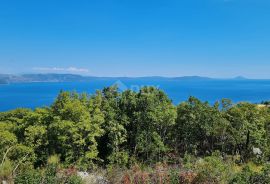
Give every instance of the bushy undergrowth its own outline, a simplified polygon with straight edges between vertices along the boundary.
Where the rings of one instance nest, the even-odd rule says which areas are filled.
[[[14,184],[83,184],[83,183],[82,179],[73,172],[71,173],[65,171],[67,170],[58,170],[56,165],[48,165],[45,170],[38,169],[34,170],[35,169],[26,170],[22,171],[15,176]]]
[[[38,170],[28,170],[24,171],[20,173],[15,177],[15,182],[13,183],[18,184],[41,184],[42,182],[42,175],[40,171]]]
[[[111,168],[108,173],[108,178],[111,183],[132,184],[266,184],[270,183],[270,169],[269,165],[262,166],[258,166],[255,164],[248,164],[238,165],[232,160],[224,160],[219,154],[215,154],[211,156],[199,159],[196,159],[191,156],[185,156],[185,162],[174,165],[170,165],[162,163],[157,164],[152,166],[153,167],[138,164],[133,166],[129,169]]]
[[[77,175],[78,171],[76,168],[72,167],[66,169],[50,159],[49,160],[50,163],[45,167],[41,169],[23,168],[14,176],[14,184],[81,184],[85,183],[94,184],[100,184],[96,181],[103,181],[104,184],[270,184],[270,165],[266,164],[262,166],[251,162],[244,164],[236,164],[235,159],[225,159],[217,152],[210,156],[202,158],[197,158],[191,155],[186,154],[184,158],[179,160],[179,162],[174,164],[168,163],[159,163],[152,165],[138,163],[128,168],[112,165],[105,170],[96,171],[92,173],[90,178],[83,181],[83,179]],[[6,180],[9,178],[2,178]]]
[[[251,170],[253,169],[248,166],[245,166],[242,171],[242,172],[237,173],[234,177],[230,182],[230,184],[270,184],[270,169],[269,165],[266,165],[263,169],[262,171],[257,171]]]

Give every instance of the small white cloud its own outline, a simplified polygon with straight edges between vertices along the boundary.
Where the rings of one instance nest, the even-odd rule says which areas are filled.
[[[66,68],[56,67],[34,67],[33,70],[43,72],[55,72],[66,73],[64,72],[69,73],[89,73],[89,70],[85,68],[70,67]]]

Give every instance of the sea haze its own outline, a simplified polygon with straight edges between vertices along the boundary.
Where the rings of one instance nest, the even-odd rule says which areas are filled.
[[[204,101],[207,101],[212,104],[218,100],[224,98],[228,98],[235,102],[246,101],[254,103],[258,103],[264,100],[270,100],[270,80],[251,80],[240,78],[225,80],[221,80],[197,77],[166,78],[158,77],[146,77],[144,78],[92,78],[87,81],[82,80],[78,82],[73,81],[71,82],[63,82],[55,80],[54,82],[17,82],[0,85],[0,111],[4,111],[22,107],[27,108],[33,108],[47,106],[51,105],[59,92],[61,90],[93,93],[97,90],[116,84],[118,85],[121,91],[128,89],[137,90],[143,86],[155,86],[166,92],[175,105],[188,99],[189,96],[194,96]]]

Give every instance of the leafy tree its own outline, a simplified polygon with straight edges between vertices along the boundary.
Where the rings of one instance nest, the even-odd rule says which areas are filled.
[[[1,130],[0,133],[0,145],[1,151],[5,151],[4,150],[9,148],[13,146],[17,143],[17,139],[16,135],[10,132],[5,130]]]
[[[246,162],[252,159],[263,162],[270,159],[270,107],[247,103],[232,104],[230,100],[225,99],[212,105],[192,97],[176,106],[172,102],[164,92],[154,87],[143,87],[138,92],[129,90],[120,93],[115,85],[91,95],[85,93],[79,94],[75,92],[60,92],[56,100],[50,107],[38,108],[34,110],[26,109],[18,109],[0,113],[0,150],[1,168],[8,168],[6,172],[0,172],[1,178],[8,178],[12,173],[20,174],[23,168],[36,168],[43,167],[48,159],[51,161],[55,160],[65,167],[73,165],[80,169],[86,170],[95,167],[96,165],[111,166],[115,165],[124,166],[137,161],[148,163],[155,163],[172,157],[178,160],[185,154],[184,160],[185,168],[194,169],[193,165],[198,163],[201,178],[221,182],[229,179],[221,179],[218,172],[228,171],[223,163],[223,159],[240,154],[242,162]],[[255,182],[259,181],[268,182],[269,168],[268,171],[255,173],[244,172],[235,177],[235,181],[250,181]],[[53,172],[46,180],[56,182],[56,175],[57,169],[48,168],[46,170],[48,176]],[[196,161],[195,156],[200,156],[204,157],[213,154],[217,150],[222,154],[216,157],[207,157],[201,161]],[[36,174],[30,172],[27,176],[39,179]],[[209,172],[204,172],[205,168],[213,173],[208,177]],[[190,162],[187,155],[194,159]],[[173,173],[173,177],[177,177],[177,173]],[[80,181],[74,178],[75,183]],[[255,155],[256,150],[259,154]]]
[[[174,129],[175,147],[178,148],[178,151],[183,153],[188,152],[196,154],[209,154],[216,149],[222,150],[224,142],[224,137],[228,123],[219,110],[219,105],[217,102],[214,106],[210,106],[208,103],[204,103],[194,97],[190,97],[187,102],[181,103],[178,107],[178,115],[175,128]]]
[[[67,164],[76,163],[84,167],[93,166],[93,161],[98,160],[97,155],[98,157],[97,144],[96,139],[101,136],[103,132],[100,126],[103,122],[103,116],[99,108],[100,104],[99,96],[89,99],[76,93],[61,92],[55,102],[52,106],[53,120],[49,126],[50,136],[50,141],[54,148],[53,152],[61,155],[62,160],[64,160]]]
[[[126,150],[128,150],[130,155],[134,154],[136,143],[137,125],[136,120],[137,104],[138,100],[137,99],[137,93],[133,91],[129,90],[128,90],[124,92],[123,92],[120,99],[119,104],[119,106],[121,114],[121,118],[124,123],[126,131],[127,131],[127,141],[125,147]]]
[[[104,113],[104,119],[105,121],[102,128],[105,130],[105,134],[103,136],[100,140],[100,146],[101,158],[105,159],[106,162],[112,164],[126,164],[128,153],[124,149],[124,145],[127,141],[127,132],[125,128],[126,121],[121,118],[121,113],[119,107],[120,94],[119,94],[117,86],[114,86],[103,89],[102,93],[103,97],[102,104],[102,110]]]
[[[135,147],[134,153],[137,157],[145,159],[149,161],[156,161],[161,160],[164,153],[169,150],[169,145],[168,143],[171,138],[170,135],[170,128],[175,124],[176,114],[176,110],[172,103],[168,98],[164,92],[153,87],[145,87],[140,90],[137,96],[137,110],[135,113],[136,118],[134,122],[136,126]]]
[[[233,140],[232,145],[233,143],[235,153],[237,152],[241,155],[241,159],[244,161],[250,158],[252,151],[253,147],[262,149],[266,148],[267,141],[266,136],[266,132],[265,128],[266,118],[263,111],[257,105],[246,103],[241,103],[234,106],[227,111],[227,118],[230,123],[229,130],[228,128],[228,133],[232,136]]]

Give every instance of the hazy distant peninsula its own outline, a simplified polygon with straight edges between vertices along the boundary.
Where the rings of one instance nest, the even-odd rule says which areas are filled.
[[[107,79],[116,80],[139,80],[137,79],[144,80],[157,80],[161,81],[166,80],[177,80],[181,81],[183,80],[187,81],[190,80],[194,81],[215,80],[220,80],[222,79],[208,78],[210,77],[193,76],[171,77],[152,76],[146,77],[104,77],[88,76],[84,76],[73,74],[55,74],[51,73],[53,74],[26,74],[20,75],[4,74],[0,74],[0,84],[15,83],[22,83],[43,82],[89,82],[93,80],[109,80]],[[239,76],[234,78],[228,79],[231,80],[246,80],[248,79],[241,76]]]

